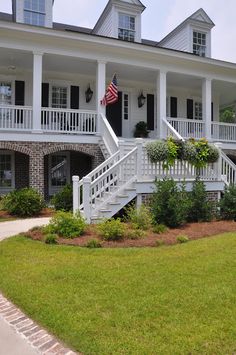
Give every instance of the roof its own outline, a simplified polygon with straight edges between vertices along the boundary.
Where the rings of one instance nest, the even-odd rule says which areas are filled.
[[[164,42],[174,35],[177,32],[188,23],[192,21],[197,22],[195,23],[204,24],[202,23],[208,24],[211,28],[215,26],[215,25],[208,15],[207,14],[201,7],[200,9],[199,9],[187,18],[182,22],[168,34],[159,42],[160,47],[161,46],[163,42]]]

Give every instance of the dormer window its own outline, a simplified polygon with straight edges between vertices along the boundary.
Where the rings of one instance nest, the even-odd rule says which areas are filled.
[[[206,33],[201,32],[193,31],[193,53],[200,56],[205,57],[206,55]]]
[[[127,41],[134,42],[135,40],[135,18],[136,17],[125,14],[119,14],[119,21],[118,34],[118,38]]]
[[[45,26],[45,19],[46,15],[45,8],[45,0],[24,0],[24,23],[33,25],[38,26]]]

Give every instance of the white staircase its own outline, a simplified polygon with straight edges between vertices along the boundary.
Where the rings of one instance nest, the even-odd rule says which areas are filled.
[[[73,209],[75,213],[78,209],[84,215],[88,223],[95,223],[104,218],[111,218],[137,196],[137,184],[153,183],[156,178],[162,179],[167,173],[162,163],[152,164],[149,160],[145,146],[145,141],[139,138],[135,140],[119,141],[113,131],[106,118],[101,115],[101,133],[102,141],[99,143],[106,155],[106,160],[80,181],[78,177],[73,176]],[[205,181],[212,182],[224,181],[227,185],[235,183],[236,175],[236,167],[230,159],[221,151],[219,162],[214,164],[210,164],[205,168],[201,169],[200,178]],[[196,170],[192,165],[187,162],[176,161],[173,167],[168,170],[168,174],[176,180],[183,180],[194,181],[196,174]],[[167,120],[163,118],[163,135],[166,137],[171,135],[178,139],[184,140]]]

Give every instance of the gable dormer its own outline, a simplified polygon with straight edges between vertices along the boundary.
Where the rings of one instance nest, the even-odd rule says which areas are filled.
[[[13,17],[16,22],[21,23],[37,26],[52,27],[52,9],[54,0],[12,0]]]
[[[117,38],[123,40],[133,42],[141,42],[141,15],[145,8],[145,6],[138,0],[109,0],[109,1],[102,14],[96,24],[93,30],[94,34]]]
[[[211,30],[215,25],[203,9],[199,9],[178,26],[162,40],[159,42],[159,46],[188,52],[193,53],[200,56],[207,57],[211,57]]]

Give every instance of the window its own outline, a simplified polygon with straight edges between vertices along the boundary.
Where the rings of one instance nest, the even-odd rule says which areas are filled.
[[[202,120],[202,103],[200,102],[195,102],[195,120]]]
[[[11,83],[7,82],[1,82],[0,80],[0,105],[11,105],[12,93]]]
[[[129,98],[128,94],[124,94],[123,99],[123,114],[124,120],[128,120],[129,116]]]
[[[65,186],[67,182],[68,170],[68,155],[66,154],[56,154],[51,156],[50,171],[50,176],[51,184],[49,184],[53,187],[58,187]]]
[[[128,41],[134,42],[135,40],[135,17],[129,15],[123,14],[119,14],[119,21],[118,34],[118,38],[123,40]]]
[[[200,56],[205,57],[206,55],[206,33],[199,32],[195,31],[193,31],[193,53]]]
[[[52,86],[52,107],[55,108],[67,108],[67,87],[57,86]]]
[[[39,26],[45,26],[45,0],[24,0],[24,23]]]
[[[12,155],[10,154],[0,154],[0,188],[11,188],[13,184],[13,180],[12,163]]]

